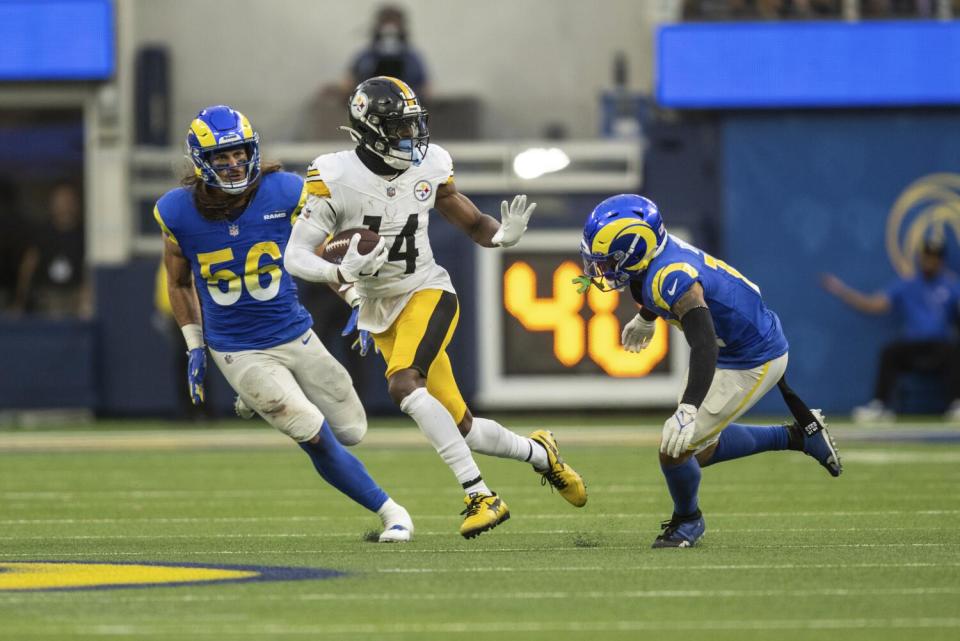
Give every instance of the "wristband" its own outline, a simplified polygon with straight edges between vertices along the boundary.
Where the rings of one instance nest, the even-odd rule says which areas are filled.
[[[355,307],[359,304],[360,296],[353,285],[345,285],[340,288],[340,292],[346,303],[351,307]]]
[[[181,329],[189,351],[190,350],[204,347],[204,343],[202,327],[198,324],[193,323],[182,326]]]

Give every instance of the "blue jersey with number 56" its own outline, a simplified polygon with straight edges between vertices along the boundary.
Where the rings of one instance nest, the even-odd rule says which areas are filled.
[[[166,238],[177,244],[192,266],[194,281],[202,309],[205,340],[212,349],[225,352],[267,348],[286,343],[303,334],[312,324],[312,318],[300,303],[293,278],[283,269],[282,258],[290,233],[290,228],[307,198],[303,179],[292,173],[274,172],[262,176],[255,194],[243,212],[231,220],[212,221],[203,217],[195,207],[191,190],[180,188],[166,193],[156,204],[154,215]]]
[[[711,313],[719,345],[718,366],[730,369],[747,369],[759,366],[786,353],[788,346],[778,316],[764,305],[759,288],[728,264],[673,236],[668,236],[666,245],[660,254],[652,260],[647,270],[629,285],[633,297],[647,309],[668,321],[675,323],[679,320],[669,309],[697,282],[701,284],[705,301]]]

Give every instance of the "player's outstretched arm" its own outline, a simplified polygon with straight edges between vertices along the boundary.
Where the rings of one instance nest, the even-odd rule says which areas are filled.
[[[193,281],[190,263],[178,246],[165,236],[163,258],[167,276],[167,288],[173,314],[183,334],[188,350],[188,390],[193,404],[198,405],[204,401],[204,383],[206,364],[206,354],[203,336],[200,307]]]
[[[660,451],[676,459],[685,453],[693,434],[693,424],[697,411],[705,398],[713,380],[719,351],[712,316],[704,298],[702,286],[697,282],[671,306],[671,312],[679,318],[686,339],[690,347],[688,382],[676,412],[664,424]]]
[[[863,313],[880,315],[890,311],[890,301],[886,293],[865,294],[847,285],[837,277],[829,272],[821,275],[820,281],[823,288],[849,306]]]
[[[504,201],[501,206],[502,219],[499,223],[495,218],[481,212],[469,198],[458,191],[455,183],[451,180],[438,188],[435,207],[449,222],[463,231],[477,244],[489,248],[500,246],[508,247],[517,243],[525,230],[530,216],[535,208],[535,203],[527,205],[525,196],[516,196],[510,205]]]

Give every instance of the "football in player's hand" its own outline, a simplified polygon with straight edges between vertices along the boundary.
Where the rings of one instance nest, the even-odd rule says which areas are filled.
[[[355,235],[359,235],[358,252],[362,255],[370,253],[379,244],[380,236],[375,232],[366,228],[354,228],[339,232],[322,247],[322,258],[332,263],[339,264],[348,250],[351,238]]]

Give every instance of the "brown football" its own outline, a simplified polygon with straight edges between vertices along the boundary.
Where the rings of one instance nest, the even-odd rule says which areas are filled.
[[[360,238],[358,245],[359,254],[366,254],[372,251],[379,242],[380,236],[375,232],[366,228],[354,228],[339,232],[325,243],[320,254],[325,260],[336,264],[340,263],[348,249],[352,236],[359,234]]]

